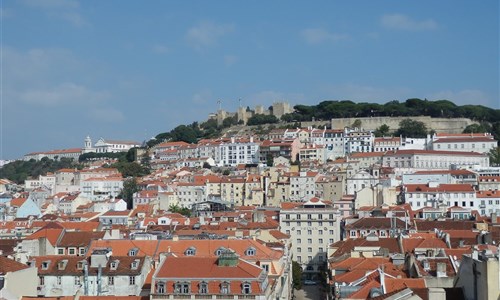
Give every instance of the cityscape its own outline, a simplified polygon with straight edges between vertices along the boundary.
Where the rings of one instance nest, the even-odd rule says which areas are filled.
[[[413,300],[500,300],[500,187],[499,2],[489,0],[478,3],[456,1],[403,3],[384,0],[376,5],[364,1],[355,14],[353,4],[331,1],[299,3],[165,2],[48,0],[0,1],[0,109],[0,300],[121,300],[228,299],[283,300],[390,299]]]

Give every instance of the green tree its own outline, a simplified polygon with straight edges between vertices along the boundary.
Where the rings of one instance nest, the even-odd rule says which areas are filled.
[[[472,124],[467,126],[463,131],[463,133],[488,133],[492,131],[491,125],[487,123],[483,122],[479,124]]]
[[[490,166],[500,166],[500,147],[494,147],[496,148],[491,149],[488,154],[490,159]]]
[[[134,176],[133,178],[129,178],[125,180],[123,184],[123,188],[121,192],[118,196],[120,198],[125,199],[123,200],[127,202],[127,209],[132,209],[133,207],[133,194],[139,191],[139,187],[138,187],[136,178]]]
[[[190,209],[185,207],[181,207],[175,204],[173,204],[169,206],[169,211],[173,213],[178,213],[183,215],[187,217],[190,217],[191,215],[191,211]]]
[[[268,167],[272,167],[274,163],[274,159],[272,155],[273,154],[268,153],[266,157],[266,162]]]
[[[293,287],[297,290],[301,289],[302,287],[302,269],[301,265],[297,262],[296,261],[292,261],[292,275]]]
[[[356,119],[351,126],[353,128],[361,128],[362,122],[360,119]]]
[[[399,128],[394,135],[399,136],[417,138],[425,138],[428,134],[426,126],[423,122],[418,121],[410,119],[404,119],[406,120],[402,120],[399,124]]]
[[[390,127],[388,125],[384,124],[383,124],[377,128],[376,129],[374,132],[374,133],[376,137],[380,137],[387,136],[389,133]]]

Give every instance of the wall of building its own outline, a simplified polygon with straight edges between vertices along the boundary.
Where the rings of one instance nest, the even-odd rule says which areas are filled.
[[[354,118],[346,118],[332,119],[331,122],[332,129],[341,129],[346,127],[350,127],[356,120],[361,120],[361,127],[366,130],[374,130],[384,124],[388,125],[391,131],[396,131],[399,127],[399,123],[403,120],[410,118],[410,119],[422,122],[426,125],[427,129],[432,129],[439,133],[439,132],[454,133],[461,133],[466,126],[477,123],[467,118],[455,118],[451,119],[445,118],[432,118],[428,116],[418,116],[416,117],[376,117]]]

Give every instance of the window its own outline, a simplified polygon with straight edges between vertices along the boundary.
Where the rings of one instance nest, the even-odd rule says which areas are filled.
[[[208,294],[208,283],[204,282],[201,282],[199,285],[199,293],[202,294]]]
[[[219,247],[215,252],[216,257],[217,256],[220,256],[222,253],[226,251],[227,250],[223,247]]]
[[[307,230],[307,234],[310,235],[312,235],[312,230]]]
[[[298,247],[297,249],[297,253],[301,253],[301,247]]]
[[[297,244],[300,244],[301,243],[301,239],[299,239],[301,238],[297,239]]]
[[[165,293],[165,283],[163,282],[158,282],[157,284],[157,288],[156,292],[159,294],[161,294]]]
[[[297,230],[296,234],[297,232],[297,235],[299,235],[301,234],[301,230]]]
[[[312,256],[308,256],[308,262],[312,261]]]
[[[139,260],[138,259],[134,260],[131,264],[131,269],[137,269],[139,264]]]
[[[61,285],[62,281],[62,277],[61,276],[57,276],[56,279],[56,283],[57,285]]]
[[[308,226],[312,226],[312,222],[310,221],[307,222]]]
[[[308,247],[308,253],[312,253],[312,247]]]
[[[221,286],[220,293],[223,294],[229,294],[230,292],[230,286],[229,282],[223,282],[222,284],[221,282]]]
[[[257,253],[256,252],[255,248],[251,247],[249,248],[245,251],[245,255],[249,256],[253,256]]]
[[[79,276],[75,276],[74,279],[74,284],[76,285],[80,285],[80,277]]]
[[[138,252],[138,248],[133,248],[129,250],[128,255],[129,256],[136,256]]]
[[[64,255],[64,248],[58,248],[58,255]]]
[[[267,264],[263,264],[262,267],[266,272],[269,272],[269,265]]]
[[[307,242],[308,240],[308,244],[312,244],[312,239],[308,239]]]
[[[39,285],[44,285],[44,276],[39,276]]]
[[[84,248],[80,248],[79,251],[79,255],[85,255],[86,249]]]
[[[247,282],[242,285],[242,294],[251,294],[251,284]]]
[[[136,280],[135,276],[129,276],[129,285],[135,285],[135,278]]]
[[[329,230],[329,235],[333,235],[334,234],[334,230]]]
[[[110,269],[112,270],[116,270],[119,262],[118,260],[114,260],[116,261],[112,261],[110,265]]]
[[[42,270],[47,270],[49,266],[50,262],[51,261],[44,261],[43,263],[42,261],[41,267],[42,265]]]
[[[114,284],[114,276],[109,276],[108,279],[108,285],[113,286]]]
[[[186,249],[185,254],[187,256],[194,256],[196,253],[196,248],[192,247],[188,247],[190,248]]]
[[[323,244],[323,239],[321,238],[317,241],[321,244]]]
[[[322,235],[323,234],[323,230],[319,230],[318,233],[320,235]]]

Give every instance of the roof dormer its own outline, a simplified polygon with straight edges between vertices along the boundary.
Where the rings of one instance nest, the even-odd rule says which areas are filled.
[[[48,270],[49,267],[51,262],[50,260],[46,261],[43,261],[41,264],[42,271],[43,270]]]
[[[69,260],[65,259],[58,262],[58,270],[65,270],[66,266],[68,262],[68,261]]]
[[[116,259],[112,261],[111,260],[110,266],[110,270],[117,270],[118,266],[120,262],[120,261]]]
[[[248,256],[252,256],[256,255],[256,249],[254,247],[250,247],[245,250],[245,255]]]
[[[137,255],[139,251],[138,250],[140,249],[136,248],[133,248],[129,250],[128,255],[129,256],[135,256]]]
[[[184,253],[186,256],[194,256],[196,253],[196,248],[192,246],[187,249],[186,250]]]
[[[138,269],[140,261],[139,259],[135,259],[131,264],[131,269],[134,270]]]

